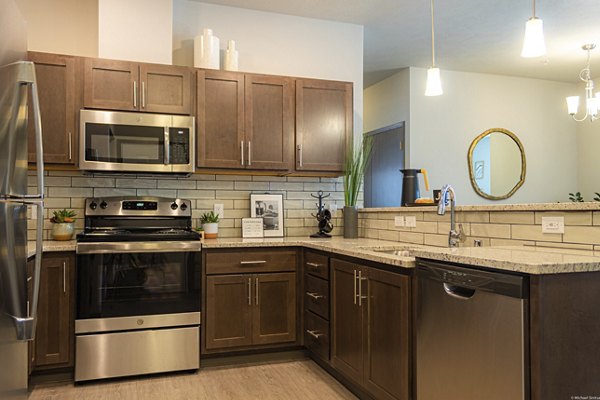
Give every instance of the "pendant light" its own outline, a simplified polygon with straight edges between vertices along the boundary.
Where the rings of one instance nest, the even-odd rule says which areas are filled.
[[[587,62],[585,68],[581,70],[579,76],[581,81],[585,82],[585,115],[581,118],[577,118],[576,115],[578,113],[579,103],[579,96],[571,96],[566,98],[567,104],[568,112],[576,122],[581,122],[588,119],[592,122],[600,118],[598,115],[600,112],[600,92],[594,93],[594,83],[591,77],[590,65],[591,55],[591,51],[597,46],[594,44],[587,44],[581,47],[582,49],[587,52]]]
[[[533,8],[533,16],[527,21],[526,25],[525,34],[521,56],[527,58],[539,57],[546,54],[546,49],[543,30],[543,24],[542,20],[536,17],[535,13],[536,9],[535,4],[535,0],[532,0]]]
[[[431,30],[432,52],[432,66],[428,69],[427,74],[427,80],[426,85],[425,96],[438,96],[443,94],[440,75],[440,70],[436,67],[435,62],[435,50],[434,17],[434,0],[431,0]]]

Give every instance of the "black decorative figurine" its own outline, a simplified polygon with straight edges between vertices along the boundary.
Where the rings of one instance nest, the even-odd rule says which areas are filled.
[[[317,233],[310,235],[311,238],[331,238],[330,232],[333,230],[333,225],[331,221],[332,216],[330,211],[324,208],[323,201],[326,198],[330,196],[330,194],[324,195],[322,191],[318,191],[316,196],[311,193],[311,196],[318,199],[318,203],[314,203],[317,207],[317,214],[312,214],[312,216],[316,218],[318,222],[318,226],[319,230]]]

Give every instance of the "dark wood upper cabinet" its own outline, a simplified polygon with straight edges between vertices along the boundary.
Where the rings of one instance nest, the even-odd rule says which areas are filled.
[[[291,78],[272,76],[251,75],[247,74],[245,78],[245,131],[247,160],[246,165],[249,169],[287,170],[293,168],[294,113],[293,104],[293,88]]]
[[[76,78],[76,59],[71,56],[33,52],[29,52],[28,56],[29,60],[34,62],[37,80],[42,127],[44,162],[52,164],[75,164],[77,160],[77,129],[76,125],[77,117]],[[28,134],[29,162],[36,163],[35,142],[35,132],[33,120],[33,112],[29,112]],[[32,110],[32,103],[30,99],[29,109]]]
[[[254,275],[255,293],[255,310],[253,314],[253,343],[258,345],[275,343],[292,342],[296,340],[296,273],[274,273],[272,274],[260,274]]]
[[[293,88],[291,79],[284,77],[255,75],[232,72],[204,70],[197,71],[198,167],[237,169],[276,170],[288,171],[292,166],[293,148]]]
[[[409,297],[409,277],[407,276],[332,258],[331,262],[332,274],[332,366],[364,388],[375,398],[389,400],[408,400],[410,391],[409,354],[409,322],[410,318]]]
[[[351,83],[306,79],[296,79],[296,162],[295,167],[297,171],[318,171],[339,172],[343,171],[347,147],[351,144],[353,128],[353,92]]]
[[[207,276],[206,281],[206,305],[204,310],[206,314],[205,341],[207,349],[224,348],[252,345],[252,315],[250,310],[252,302],[252,275],[220,275],[218,276]]]
[[[191,114],[192,69],[185,67],[155,64],[149,64],[93,58],[85,58],[84,63],[84,108],[91,108],[128,111],[136,111],[177,114]]]
[[[242,157],[244,150],[244,74],[232,72],[197,70],[197,159],[199,167],[220,168],[243,168],[245,163]]]
[[[74,343],[74,282],[75,258],[73,253],[44,253],[41,271],[37,329],[36,327],[34,369],[45,368],[69,367],[73,365]]]
[[[146,64],[140,64],[140,93],[141,97],[140,110],[150,112],[180,114],[190,114],[192,101],[192,71],[188,68],[168,65]]]
[[[84,63],[84,108],[92,108],[131,111],[136,111],[139,107],[139,68],[137,63],[124,61],[118,61],[94,58],[85,58]]]

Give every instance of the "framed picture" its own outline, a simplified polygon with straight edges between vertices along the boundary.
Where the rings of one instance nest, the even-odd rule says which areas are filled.
[[[263,218],[263,225],[264,237],[284,237],[284,219],[283,198],[283,194],[250,194],[250,202],[251,218]]]

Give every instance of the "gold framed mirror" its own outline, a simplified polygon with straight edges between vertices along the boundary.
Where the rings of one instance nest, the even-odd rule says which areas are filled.
[[[502,200],[510,197],[524,184],[526,172],[526,159],[523,145],[515,134],[507,129],[499,128],[493,128],[487,130],[476,137],[471,144],[468,153],[468,162],[471,184],[478,195],[491,200]]]

